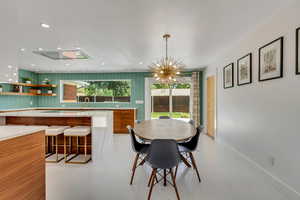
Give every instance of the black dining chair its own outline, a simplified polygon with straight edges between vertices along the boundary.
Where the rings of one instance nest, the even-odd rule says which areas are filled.
[[[176,184],[175,175],[173,172],[173,168],[177,166],[181,161],[181,159],[176,140],[158,139],[157,139],[152,141],[150,147],[149,152],[146,158],[146,160],[150,165],[153,169],[151,174],[149,184],[150,182],[150,188],[148,196],[148,200],[150,200],[152,194],[153,188],[155,184],[161,182],[159,181],[164,180],[166,186],[167,176],[170,174],[172,180],[172,184],[171,184],[174,188],[176,193],[177,199],[180,200],[179,194],[178,191]],[[160,175],[158,170],[163,170],[164,172],[163,178],[159,180],[157,179],[157,175]],[[166,171],[169,170],[168,174]],[[156,179],[156,183],[155,182]]]
[[[172,119],[168,116],[159,116],[159,119]]]
[[[191,163],[193,167],[196,172],[199,182],[201,182],[201,179],[199,173],[194,156],[193,157],[193,152],[196,151],[199,142],[199,138],[201,133],[203,129],[203,126],[199,126],[201,127],[197,127],[196,135],[192,137],[189,141],[180,143],[178,143],[178,147],[180,152],[183,156],[184,153],[189,160],[190,158]],[[177,175],[177,171],[178,167],[176,167],[175,174],[176,175]]]
[[[149,149],[150,145],[151,144],[147,144],[139,143],[136,138],[134,130],[130,127],[132,126],[127,126],[127,128],[129,132],[130,135],[132,148],[133,150],[136,154],[133,165],[132,170],[132,174],[130,182],[130,185],[132,185],[135,173],[137,167],[144,164],[145,162],[145,153],[146,155]],[[139,164],[138,163],[139,160],[142,160]]]

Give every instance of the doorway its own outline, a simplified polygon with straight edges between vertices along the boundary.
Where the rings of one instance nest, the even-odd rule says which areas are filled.
[[[179,83],[175,83],[170,85],[156,82],[151,78],[146,78],[145,83],[145,119],[156,119],[162,116],[167,116],[171,118],[185,121],[189,121],[192,116],[192,86],[190,77],[182,77]]]
[[[215,100],[216,100],[215,95],[215,76],[209,76],[206,81],[207,89],[206,99],[207,105],[207,119],[206,123],[207,131],[207,135],[213,138],[215,138]]]

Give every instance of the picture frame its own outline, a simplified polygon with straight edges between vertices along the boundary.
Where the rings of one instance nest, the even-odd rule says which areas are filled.
[[[300,27],[296,29],[296,74],[299,75],[300,75]]]
[[[260,48],[259,49],[259,81],[264,81],[281,78],[283,77],[283,45],[284,39],[285,38],[281,37],[267,44]]]
[[[250,53],[244,56],[239,59],[238,58],[237,65],[237,85],[240,86],[253,83],[252,82],[252,53]]]
[[[224,89],[233,88],[234,86],[234,63],[230,63],[230,64],[224,67],[223,70],[223,85]]]

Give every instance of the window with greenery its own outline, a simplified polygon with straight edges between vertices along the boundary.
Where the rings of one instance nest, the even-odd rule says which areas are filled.
[[[63,84],[63,101],[66,102],[96,102],[94,103],[101,102],[130,102],[131,94],[131,80],[105,80],[101,81],[95,80],[97,81],[63,81],[62,86]]]

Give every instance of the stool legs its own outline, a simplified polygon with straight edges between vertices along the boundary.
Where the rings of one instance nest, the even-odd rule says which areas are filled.
[[[83,164],[88,163],[91,159],[92,158],[88,156],[87,151],[88,146],[87,143],[87,136],[77,136],[73,135],[75,136],[64,136],[64,140],[65,150],[64,149],[65,155],[65,163],[70,164]],[[76,154],[70,158],[68,160],[67,157],[72,154],[72,137],[76,137]],[[75,158],[80,155],[80,147],[83,147],[84,149],[84,160],[80,161],[71,161]],[[69,154],[67,154],[67,147],[66,143],[67,141],[67,137],[69,137]],[[80,137],[83,137],[84,139],[84,145],[80,145],[79,140]]]
[[[46,154],[46,159],[55,154],[55,160],[46,160],[47,163],[56,163],[60,162],[63,158],[63,156],[60,160],[59,157],[58,147],[62,145],[59,145],[58,143],[58,135],[54,136],[46,136],[46,150],[47,156]],[[49,137],[51,137],[51,139],[50,143],[51,143],[49,147]]]

